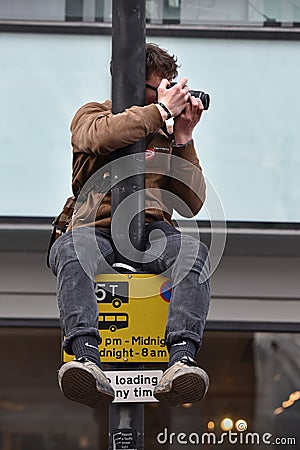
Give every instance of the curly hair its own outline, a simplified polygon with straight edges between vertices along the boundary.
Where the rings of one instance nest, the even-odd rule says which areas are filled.
[[[175,55],[171,55],[164,49],[160,48],[157,44],[151,43],[146,43],[146,80],[153,72],[161,76],[170,80],[177,77],[178,73],[177,69],[180,67],[177,63],[177,58]],[[112,61],[110,61],[110,72],[112,75]]]
[[[146,78],[148,78],[153,72],[169,80],[171,80],[177,76],[178,72],[177,70],[179,66],[177,63],[177,58],[175,55],[171,55],[164,49],[160,48],[157,44],[151,43],[146,43]]]

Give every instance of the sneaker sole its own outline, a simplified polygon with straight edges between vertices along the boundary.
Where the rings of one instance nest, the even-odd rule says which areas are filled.
[[[168,404],[172,406],[176,406],[181,405],[187,403],[194,403],[198,402],[202,400],[206,393],[208,381],[207,379],[207,384],[198,374],[192,373],[187,373],[177,377],[172,383],[170,390],[165,392],[160,392],[153,394],[160,402]]]
[[[75,368],[70,368],[62,375],[61,382],[61,389],[66,398],[75,402],[81,403],[93,408],[97,407],[99,405],[107,405],[115,399],[112,396],[104,391],[98,391],[96,381],[92,374],[87,371],[80,368]]]

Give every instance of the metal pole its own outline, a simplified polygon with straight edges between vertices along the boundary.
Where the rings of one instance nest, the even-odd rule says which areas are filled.
[[[145,102],[145,53],[146,13],[145,0],[113,0],[112,7],[112,113],[117,114],[134,105],[143,106]],[[114,237],[116,247],[124,248],[129,229],[129,237],[133,246],[140,251],[144,251],[144,231],[145,215],[144,210],[145,200],[144,196],[145,180],[145,143],[143,139],[138,142],[114,152],[113,158],[116,159],[131,154],[126,163],[135,168],[135,175],[117,184],[114,184],[127,173],[128,169],[123,163],[117,165],[117,170],[112,163],[112,178],[114,186],[111,192],[112,215],[125,198],[136,192],[134,209],[136,213],[129,227],[123,220],[118,220],[114,229]],[[139,260],[137,251],[131,259],[117,252],[117,261],[137,265],[134,261]]]
[[[110,405],[109,412],[109,450],[122,449],[128,449],[133,450],[140,449],[144,449],[144,403],[122,403],[120,404],[116,404]]]
[[[113,0],[112,5],[112,113],[117,114],[134,105],[143,106],[145,101],[145,64],[146,0]],[[123,248],[122,242],[126,242],[129,227],[129,237],[133,246],[140,252],[144,251],[145,198],[144,194],[145,182],[145,142],[142,140],[134,144],[114,152],[114,159],[131,154],[128,164],[135,168],[135,175],[120,182],[126,170],[123,164],[112,164],[112,178],[114,186],[111,191],[112,216],[123,200],[132,194],[136,192],[134,209],[135,215],[130,225],[121,220],[117,221],[113,237],[115,247]],[[109,416],[109,450],[120,449],[144,449],[144,404],[138,403],[122,403],[110,405]],[[126,263],[136,267],[139,259],[137,254],[132,258],[128,258],[116,250],[116,262]]]

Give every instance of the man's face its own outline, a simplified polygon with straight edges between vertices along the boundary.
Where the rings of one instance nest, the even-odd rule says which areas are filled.
[[[161,82],[163,78],[162,76],[154,72],[154,73],[150,74],[146,81],[145,102],[146,105],[157,102],[157,89]]]

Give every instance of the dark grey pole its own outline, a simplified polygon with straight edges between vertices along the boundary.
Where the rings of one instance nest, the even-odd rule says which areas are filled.
[[[133,450],[140,449],[144,449],[144,404],[138,403],[122,403],[120,404],[110,405],[109,412],[109,450],[122,449],[128,449]]]
[[[143,106],[145,101],[145,69],[146,15],[145,0],[113,0],[112,5],[112,112],[117,114],[134,105]],[[112,215],[125,198],[136,192],[133,207],[136,214],[131,222],[129,229],[130,241],[138,251],[144,251],[144,226],[145,218],[144,207],[145,203],[144,194],[145,179],[144,175],[145,169],[145,143],[143,139],[123,149],[116,150],[113,155],[114,159],[127,155],[131,155],[124,164],[112,165],[112,178],[113,184],[112,193]],[[138,253],[126,251],[126,245],[128,234],[128,224],[124,222],[125,211],[115,224],[113,237],[116,246],[124,250],[122,255],[117,251],[117,262],[129,262],[139,260]],[[117,184],[118,180],[125,176],[129,167],[135,167],[135,175]]]
[[[113,0],[112,5],[112,112],[117,114],[134,105],[143,106],[145,99],[145,51],[146,15],[145,0]],[[133,246],[141,253],[144,249],[144,231],[145,217],[144,213],[145,199],[144,195],[145,177],[145,144],[142,140],[127,147],[116,151],[113,156],[115,160],[130,154],[126,164],[120,164],[112,162],[112,176],[113,186],[111,192],[112,217],[123,200],[135,193],[133,208],[136,212],[131,223],[126,223],[125,214],[120,216],[115,224],[113,236],[115,247],[125,250],[121,252],[116,251],[116,262],[126,263],[138,268],[140,259],[137,253],[127,257],[126,245],[129,227],[129,237]],[[144,404],[138,403],[121,403],[110,405],[109,413],[109,450],[120,449],[144,449]],[[135,175],[119,182],[128,171],[128,164],[135,169]]]

